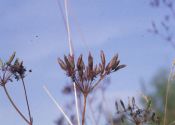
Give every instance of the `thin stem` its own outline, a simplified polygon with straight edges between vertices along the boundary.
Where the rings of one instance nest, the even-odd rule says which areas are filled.
[[[12,105],[17,112],[23,119],[24,121],[30,125],[30,123],[27,119],[21,112],[15,104],[11,98],[11,97],[8,92],[5,86],[3,86],[5,93],[9,100]]]
[[[26,102],[28,111],[28,113],[30,121],[30,125],[34,124],[32,123],[33,121],[31,115],[31,113],[29,103],[26,89],[23,77],[21,75],[21,78],[23,86],[25,97]]]
[[[84,104],[83,108],[82,121],[82,125],[86,124],[85,123],[85,119],[86,107],[87,95],[88,94],[84,94]]]
[[[78,125],[80,125],[80,121],[79,117],[80,119],[79,114],[78,101],[77,94],[75,81],[73,84],[74,88],[74,92],[75,100],[76,107],[77,119]]]
[[[167,87],[166,90],[165,101],[164,114],[165,112],[164,117],[164,125],[166,125],[167,109],[168,101],[169,91],[170,87],[170,83],[173,71],[174,67],[174,63],[173,65],[170,72],[168,79]]]
[[[57,107],[59,110],[63,115],[66,119],[69,124],[72,125],[73,125],[73,124],[69,118],[61,107],[56,100],[52,95],[49,90],[48,90],[46,86],[43,86],[43,87],[45,91],[53,102]]]
[[[94,84],[94,87],[93,85],[90,91],[92,91],[101,81],[105,78],[106,74],[102,75],[98,81]]]
[[[64,0],[65,10],[66,24],[67,31],[68,39],[69,47],[70,51],[70,55],[73,56],[73,47],[71,39],[70,27],[69,22],[68,8],[67,5],[68,7],[67,0]]]

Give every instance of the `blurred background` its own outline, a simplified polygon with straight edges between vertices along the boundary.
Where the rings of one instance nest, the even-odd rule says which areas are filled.
[[[69,0],[68,5],[71,33],[76,59],[82,52],[85,59],[90,51],[97,63],[100,59],[100,50],[104,51],[108,61],[114,54],[118,53],[122,64],[126,64],[127,67],[117,72],[112,74],[105,84],[105,102],[107,102],[104,107],[107,116],[112,116],[116,113],[115,106],[115,100],[120,99],[126,100],[130,97],[135,97],[138,104],[143,93],[152,97],[156,110],[162,112],[163,108],[165,89],[168,75],[174,59],[175,47],[174,37],[175,15],[175,4],[173,0],[89,0],[77,0],[75,1]],[[69,107],[73,108],[74,104],[70,101],[73,99],[71,95],[67,95],[62,91],[66,85],[70,85],[70,80],[61,69],[57,62],[57,58],[69,54],[66,30],[61,11],[61,6],[64,14],[64,0],[32,0],[28,1],[20,0],[0,0],[0,58],[6,61],[15,50],[17,57],[23,60],[27,69],[32,69],[32,73],[27,74],[26,82],[33,119],[35,125],[51,125],[60,124],[60,113],[46,94],[43,89],[43,85],[46,85],[53,95],[66,111],[69,113]],[[12,107],[6,97],[2,89],[0,87],[0,124],[7,125],[16,125],[25,124]],[[23,92],[21,90],[21,82],[8,84],[8,88],[15,101],[23,112],[27,115]],[[88,108],[96,111],[98,104],[94,104],[94,107]],[[105,125],[107,120],[102,119],[98,122]],[[93,98],[101,98],[100,91]],[[172,109],[170,116],[173,116],[175,113]],[[173,108],[174,103],[172,102],[169,109]],[[98,119],[98,113],[94,117]],[[170,95],[174,98],[174,93]],[[103,83],[99,86],[103,87]]]

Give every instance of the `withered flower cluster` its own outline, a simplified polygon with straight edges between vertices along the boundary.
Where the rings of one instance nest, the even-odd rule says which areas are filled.
[[[58,58],[58,62],[61,68],[66,72],[67,76],[71,78],[74,83],[75,81],[76,86],[80,89],[80,91],[86,94],[93,90],[100,82],[102,80],[108,75],[113,72],[117,71],[120,69],[125,67],[127,65],[120,65],[120,61],[117,54],[113,57],[109,63],[106,63],[106,60],[105,55],[103,51],[101,51],[100,58],[101,56],[101,61],[98,65],[96,64],[94,65],[93,57],[92,57],[91,53],[89,53],[88,58],[88,63],[86,66],[83,60],[83,56],[82,54],[79,56],[77,61],[75,61],[74,56],[68,55],[69,56],[64,56],[64,60]]]
[[[23,65],[23,61],[19,61],[19,60],[17,57],[15,60],[15,57],[16,53],[14,52],[7,62],[2,62],[4,61],[0,60],[0,84],[4,89],[5,93],[7,96],[7,97],[12,105],[16,111],[21,117],[28,125],[32,125],[33,124],[33,120],[30,112],[30,107],[29,105],[27,93],[25,85],[24,78],[26,76],[25,74],[27,70],[26,69]],[[25,97],[26,104],[27,106],[29,117],[30,118],[26,118],[24,114],[21,111],[16,105],[16,104],[13,100],[8,91],[6,87],[6,84],[9,82],[13,82],[13,79],[16,79],[17,81],[21,79],[23,86]],[[31,70],[28,71],[31,72]]]
[[[142,125],[150,123],[153,123],[159,125],[160,123],[160,118],[153,110],[151,106],[151,100],[149,100],[144,108],[141,108],[137,106],[135,102],[135,98],[133,97],[131,102],[130,100],[126,108],[125,104],[121,99],[118,104],[117,100],[115,104],[115,105],[117,112],[117,114],[121,116],[120,118],[123,123],[125,118],[126,119],[130,121],[136,125]]]
[[[8,82],[10,82],[8,81],[12,82],[14,77],[17,80],[21,79],[19,78],[24,78],[25,76],[26,69],[23,65],[23,61],[19,61],[18,57],[16,60],[15,57],[15,51],[7,62],[2,62],[4,61],[0,60],[0,85],[3,86]],[[15,58],[15,62],[14,60]],[[30,69],[29,71],[31,71]]]

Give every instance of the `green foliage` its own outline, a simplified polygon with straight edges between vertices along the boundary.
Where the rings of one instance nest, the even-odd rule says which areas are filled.
[[[159,112],[163,122],[164,111],[165,99],[167,83],[168,83],[168,78],[169,72],[166,70],[160,70],[153,78],[149,84],[150,86],[151,84],[151,89],[153,89],[153,92],[150,92],[150,90],[146,90],[146,95],[147,95],[151,98],[152,102],[152,105],[157,112]],[[167,113],[167,125],[168,125],[174,121],[175,119],[175,90],[175,80],[172,80],[170,84],[169,94],[168,96]]]

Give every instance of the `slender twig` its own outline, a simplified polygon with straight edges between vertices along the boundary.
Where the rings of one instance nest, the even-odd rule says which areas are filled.
[[[65,10],[66,24],[67,31],[68,39],[69,47],[70,51],[70,55],[73,55],[73,46],[71,40],[70,28],[69,21],[68,9],[67,4],[68,6],[67,1],[68,0],[64,0]]]
[[[64,0],[65,10],[66,25],[67,29],[68,40],[70,52],[70,55],[73,56],[74,55],[73,46],[71,39],[70,27],[69,22],[68,7],[67,8],[68,5],[67,0]],[[75,82],[73,83],[74,87],[74,92],[76,108],[77,119],[78,125],[80,125],[79,111],[78,106],[78,100],[76,90],[76,86]]]
[[[174,63],[173,66],[171,68],[170,74],[169,74],[167,86],[166,90],[165,101],[164,114],[164,125],[166,125],[167,109],[168,101],[169,92],[170,86],[170,84],[171,80],[174,67]]]
[[[91,91],[95,88],[96,88],[97,85],[105,78],[106,74],[105,72],[105,74],[101,76],[99,80],[95,83],[91,89]]]
[[[69,118],[61,107],[56,100],[51,94],[49,90],[48,90],[46,86],[43,86],[43,87],[45,91],[48,95],[49,97],[57,107],[59,110],[63,115],[66,119],[69,124],[72,125],[73,125],[73,124]]]
[[[79,117],[80,119],[79,114],[78,101],[77,95],[76,86],[75,82],[73,83],[74,89],[74,93],[75,99],[76,109],[77,119],[78,125],[80,125],[80,121]]]
[[[10,102],[14,108],[24,121],[30,125],[30,121],[28,120],[27,119],[19,109],[15,104],[12,99],[7,90],[5,84],[3,87],[6,95],[8,98]]]
[[[30,109],[29,103],[28,99],[27,92],[24,80],[22,76],[20,76],[22,81],[24,91],[26,103],[27,105],[28,113],[30,121],[30,125],[34,124],[33,123],[33,122]]]
[[[82,121],[82,125],[84,125],[85,121],[86,106],[87,96],[87,94],[84,94],[84,104],[83,108]]]

